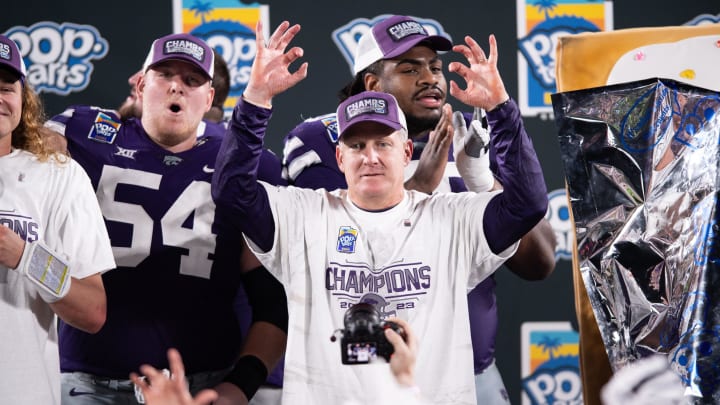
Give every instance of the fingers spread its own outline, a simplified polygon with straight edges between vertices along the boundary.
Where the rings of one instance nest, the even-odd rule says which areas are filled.
[[[181,356],[179,352],[175,349],[172,348],[168,350],[167,356],[168,357],[171,374],[174,379],[185,379],[185,372]]]

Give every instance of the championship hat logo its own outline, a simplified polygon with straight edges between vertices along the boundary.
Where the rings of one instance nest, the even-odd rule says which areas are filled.
[[[9,45],[4,43],[0,43],[0,58],[7,60],[11,60],[12,55],[11,54],[11,49]]]
[[[345,110],[346,120],[349,121],[361,114],[377,114],[386,115],[388,114],[386,101],[384,99],[376,98],[366,98],[348,105]]]
[[[388,35],[396,41],[399,41],[408,36],[420,34],[426,36],[428,35],[424,28],[419,23],[412,21],[406,21],[392,26],[387,29]]]
[[[337,251],[343,253],[355,253],[355,244],[357,240],[358,231],[352,227],[346,226],[342,226],[339,230],[337,246]]]
[[[187,40],[168,40],[164,45],[163,49],[165,54],[185,54],[190,56],[200,62],[204,61],[205,55],[204,48],[200,45],[194,42]]]

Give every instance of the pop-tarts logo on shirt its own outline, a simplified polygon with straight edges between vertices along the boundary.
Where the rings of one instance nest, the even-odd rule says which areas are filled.
[[[355,253],[355,246],[357,239],[358,231],[350,226],[341,226],[339,230],[337,246],[337,251],[341,253]]]
[[[115,120],[110,116],[104,113],[99,112],[95,119],[94,123],[88,135],[88,138],[96,141],[111,144],[113,143],[120,127],[121,123]]]

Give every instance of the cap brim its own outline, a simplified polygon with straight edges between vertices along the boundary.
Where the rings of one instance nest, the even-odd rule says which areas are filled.
[[[184,62],[193,66],[203,73],[203,74],[207,79],[212,80],[213,78],[205,71],[204,67],[200,65],[193,59],[188,57],[184,57],[180,55],[175,55],[171,56],[167,56],[160,60],[145,67],[144,72],[162,63],[169,61],[179,61]]]
[[[375,122],[384,125],[389,128],[395,131],[402,129],[404,127],[398,123],[393,121],[380,118],[376,115],[364,115],[356,118],[348,127],[344,128],[342,132],[337,136],[340,138],[345,134],[352,128],[358,124],[365,122]]]
[[[385,55],[384,59],[390,59],[399,56],[408,51],[412,48],[419,45],[426,45],[430,48],[436,51],[448,51],[452,49],[452,42],[446,37],[439,35],[431,35],[424,37],[420,37],[409,40],[406,43]]]

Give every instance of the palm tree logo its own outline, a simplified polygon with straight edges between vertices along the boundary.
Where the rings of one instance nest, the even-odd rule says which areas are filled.
[[[190,8],[191,11],[193,11],[195,16],[199,16],[201,20],[201,25],[206,24],[206,17],[211,13],[213,9],[211,1],[206,1],[196,0]]]
[[[549,362],[555,358],[555,353],[558,349],[561,344],[560,342],[560,338],[556,337],[554,338],[545,334],[537,344],[541,349],[543,353],[548,353],[550,358],[549,357]]]
[[[538,11],[544,13],[546,21],[550,19],[549,12],[554,10],[556,6],[555,2],[552,0],[539,0],[534,3],[534,4],[538,9]]]

